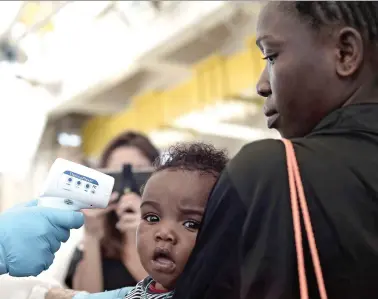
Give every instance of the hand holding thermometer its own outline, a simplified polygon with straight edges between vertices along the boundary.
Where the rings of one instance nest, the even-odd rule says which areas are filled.
[[[108,175],[95,170],[73,162],[58,158],[51,167],[39,197],[39,201],[38,205],[41,206],[75,211],[83,209],[106,208],[109,202],[113,188],[114,182],[114,178]]]

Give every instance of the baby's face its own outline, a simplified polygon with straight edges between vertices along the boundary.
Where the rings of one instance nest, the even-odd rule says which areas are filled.
[[[197,171],[174,170],[166,169],[153,174],[146,184],[143,193],[141,207],[141,221],[137,231],[137,244],[138,250],[143,267],[156,282],[162,285],[165,289],[170,290],[174,288],[176,280],[183,270],[185,265],[194,246],[197,234],[208,198],[216,179],[213,175],[201,173]]]

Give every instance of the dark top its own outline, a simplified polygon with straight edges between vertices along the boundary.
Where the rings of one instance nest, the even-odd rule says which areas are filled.
[[[284,145],[279,140],[263,140],[246,145],[230,163],[213,189],[193,253],[176,287],[174,299],[237,299],[241,298],[266,299],[299,299],[297,268]],[[293,140],[315,233],[329,299],[359,299],[378,298],[378,104],[364,104],[343,108],[327,116],[307,137]],[[305,260],[309,274],[309,291],[311,299],[319,298],[310,261],[308,246],[304,242]]]
[[[130,286],[134,286],[138,283],[131,275],[128,270],[120,260],[104,258],[103,256],[102,260],[103,276],[103,280],[104,290],[108,291]],[[70,288],[74,287],[73,286],[73,277],[76,270],[77,265],[81,260],[84,254],[77,248],[71,261],[65,281],[66,285]]]

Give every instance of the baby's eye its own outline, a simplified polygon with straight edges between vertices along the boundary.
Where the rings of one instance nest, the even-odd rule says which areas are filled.
[[[144,220],[148,222],[155,223],[159,221],[159,217],[158,216],[149,214],[150,215],[145,215],[147,216],[143,217]]]
[[[200,226],[200,223],[199,222],[190,220],[191,221],[185,221],[183,225],[187,228],[191,230],[198,230]]]

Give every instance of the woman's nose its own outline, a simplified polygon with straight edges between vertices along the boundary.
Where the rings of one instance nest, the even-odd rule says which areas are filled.
[[[267,67],[265,67],[257,83],[256,88],[258,94],[263,97],[267,97],[271,95],[271,89],[268,77],[268,74]]]
[[[156,231],[155,236],[155,241],[158,242],[168,242],[176,245],[177,239],[176,235],[174,231],[171,227],[163,226],[162,226]]]

